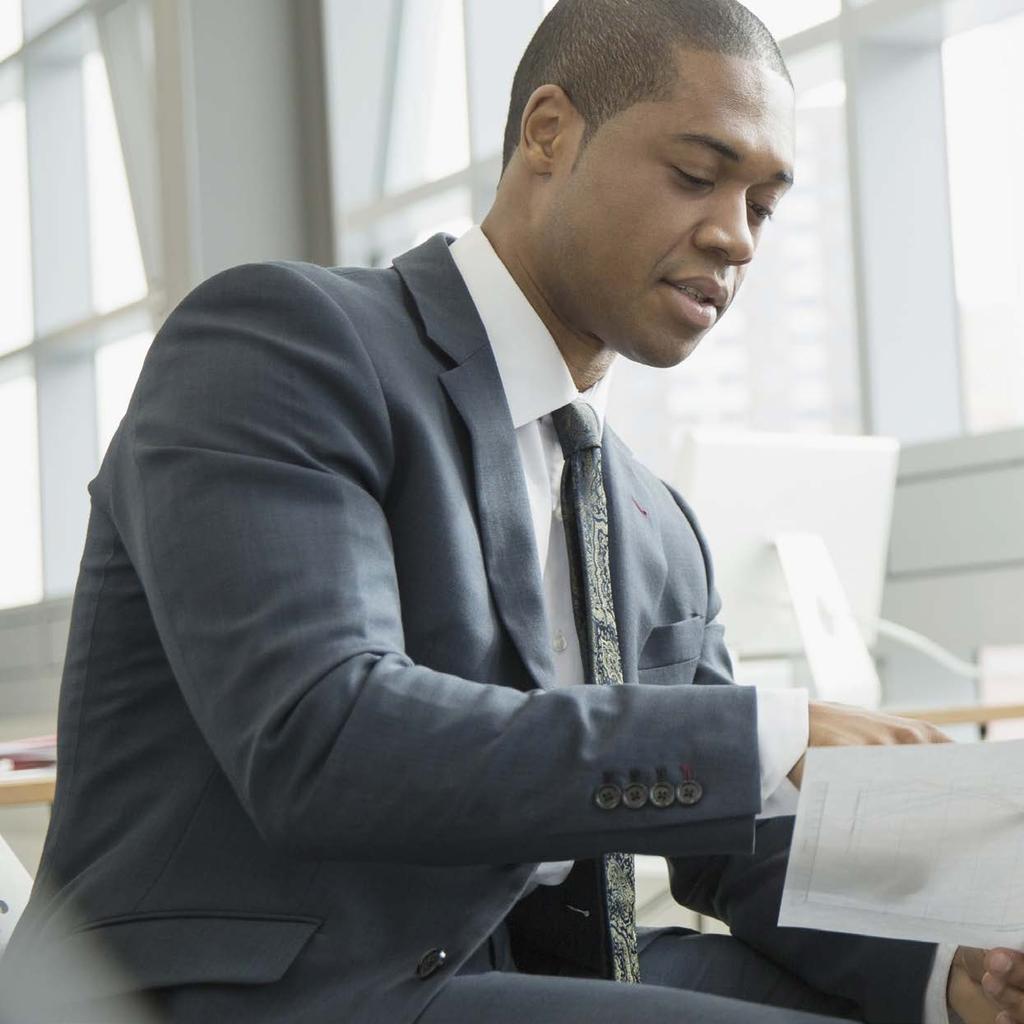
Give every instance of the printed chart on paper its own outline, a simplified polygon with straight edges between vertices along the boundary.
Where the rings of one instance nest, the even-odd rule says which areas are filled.
[[[1024,741],[1013,742],[815,749],[809,750],[779,924],[888,937],[989,947],[998,945],[1021,948],[1024,941]]]

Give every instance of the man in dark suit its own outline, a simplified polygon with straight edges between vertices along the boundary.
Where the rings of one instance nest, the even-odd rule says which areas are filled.
[[[687,503],[638,464],[603,422],[605,375],[616,353],[658,367],[682,361],[730,305],[767,221],[792,181],[792,87],[766,30],[733,0],[562,0],[541,26],[515,78],[503,180],[491,215],[459,241],[437,235],[384,270],[332,270],[289,262],[236,267],[202,284],[173,311],[154,342],[130,407],[97,476],[61,695],[58,791],[36,888],[2,966],[8,983],[27,971],[46,980],[27,1013],[44,1019],[107,1020],[135,993],[160,1020],[443,1024],[466,1021],[749,1021],[808,1020],[798,1009],[896,1022],[922,1019],[929,998],[943,1016],[950,955],[922,945],[780,929],[775,926],[791,822],[758,816],[786,774],[798,783],[806,744],[940,741],[929,727],[732,685],[709,554]],[[730,922],[732,939],[634,928],[632,854],[667,856],[678,901]],[[82,952],[102,950],[115,968],[81,970]]]

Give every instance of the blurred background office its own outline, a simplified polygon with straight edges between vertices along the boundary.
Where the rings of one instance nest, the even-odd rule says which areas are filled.
[[[378,266],[439,230],[457,235],[484,216],[495,194],[511,80],[518,58],[551,2],[513,0],[0,0],[0,739],[52,734],[70,605],[88,512],[87,488],[128,400],[152,335],[175,303],[196,283],[231,264],[273,258]],[[688,431],[711,428],[806,436],[882,435],[902,445],[894,495],[880,495],[886,515],[878,613],[941,646],[933,650],[868,630],[886,704],[957,705],[1024,700],[1024,528],[1024,405],[1024,0],[748,0],[781,41],[796,84],[799,139],[796,188],[782,206],[734,308],[689,361],[670,371],[618,365],[608,419],[642,460],[670,478]],[[31,871],[37,861],[48,808],[37,798],[0,807],[0,830]],[[782,664],[749,662],[749,680],[789,686],[803,677],[791,657]]]

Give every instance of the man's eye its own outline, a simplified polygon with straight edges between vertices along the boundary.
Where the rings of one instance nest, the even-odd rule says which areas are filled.
[[[714,182],[692,175],[676,167],[675,169],[678,175],[688,184],[694,187],[703,188],[712,187]]]
[[[758,204],[750,204],[750,208],[759,223],[763,223],[771,219],[774,211],[768,208]]]

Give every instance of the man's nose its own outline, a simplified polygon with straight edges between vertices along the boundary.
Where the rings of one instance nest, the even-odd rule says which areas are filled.
[[[724,197],[711,207],[703,221],[699,224],[695,233],[695,243],[701,250],[717,250],[729,265],[744,265],[751,262],[756,248],[756,242],[750,227],[747,201],[745,197]]]

